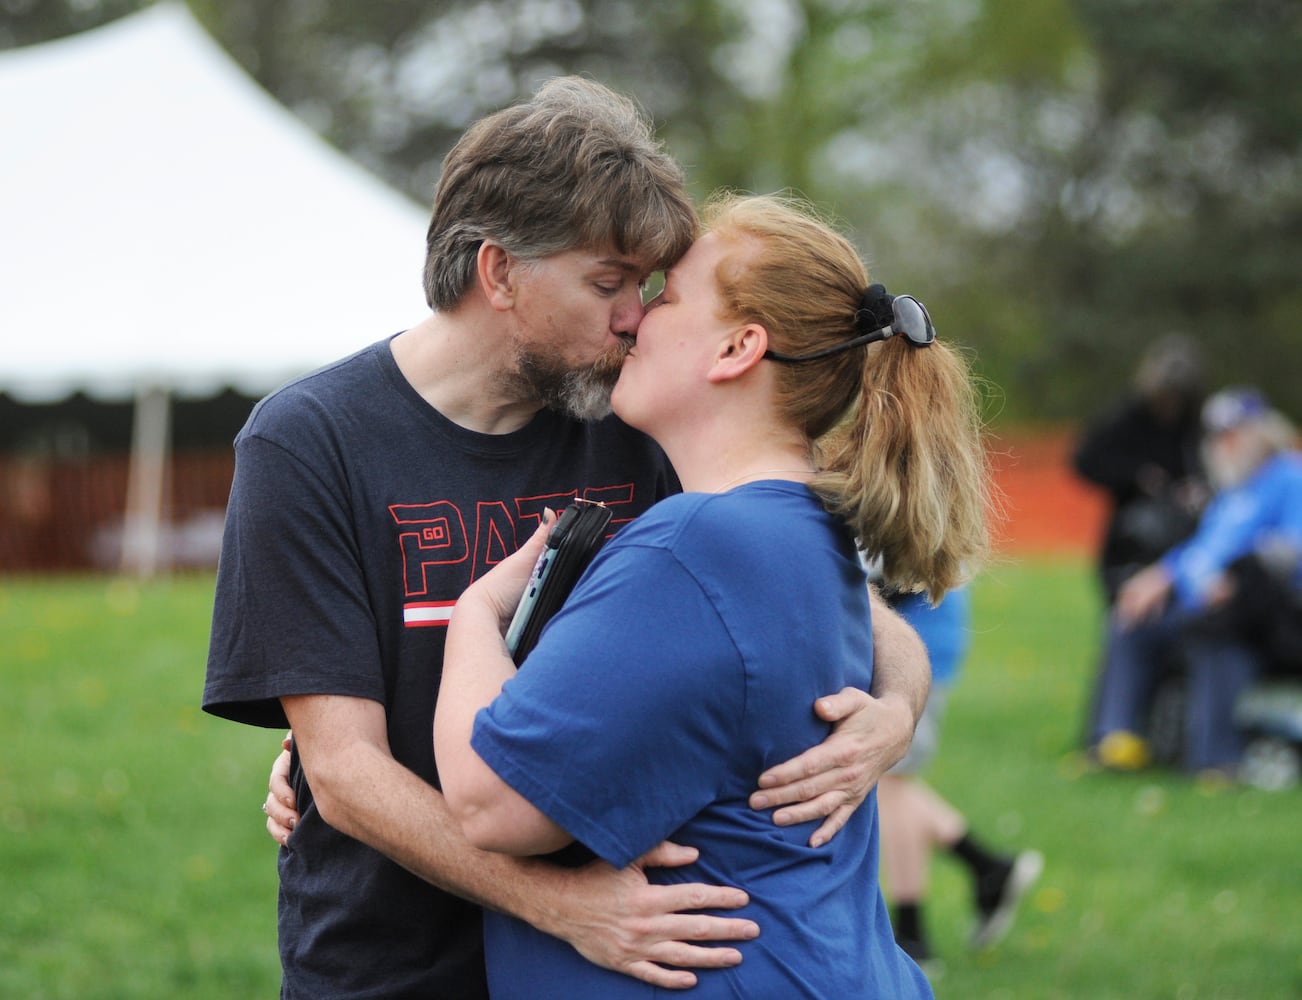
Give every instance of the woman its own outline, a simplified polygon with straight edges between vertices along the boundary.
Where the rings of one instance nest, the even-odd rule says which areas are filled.
[[[818,692],[871,682],[872,648],[867,589],[854,542],[882,559],[887,580],[941,597],[985,551],[986,476],[975,393],[959,354],[938,342],[922,306],[869,285],[868,273],[848,242],[791,201],[727,196],[707,207],[707,232],[671,271],[639,328],[611,400],[620,418],[657,438],[678,472],[686,492],[657,504],[606,544],[517,674],[501,638],[544,539],[545,529],[460,598],[450,629],[435,727],[435,747],[446,800],[477,847],[516,854],[543,854],[577,841],[615,867],[666,838],[700,849],[695,866],[655,872],[656,878],[717,880],[746,889],[762,935],[743,945],[740,967],[701,973],[693,997],[926,997],[932,994],[920,971],[895,944],[878,883],[876,801],[858,810],[838,838],[812,847],[807,826],[777,828],[746,807],[753,774],[819,739],[827,729],[807,708]],[[656,995],[653,988],[591,965],[569,947],[507,917],[489,913],[485,929],[490,985],[499,997],[619,997]]]

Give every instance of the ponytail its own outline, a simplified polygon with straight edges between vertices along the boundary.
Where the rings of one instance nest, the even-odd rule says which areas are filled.
[[[869,350],[862,364],[862,389],[844,421],[814,443],[818,475],[811,484],[832,511],[844,517],[867,554],[881,559],[885,580],[904,590],[926,590],[934,603],[963,581],[989,553],[990,483],[977,392],[963,355],[941,340],[919,349],[898,337]]]
[[[890,299],[879,286],[870,286],[867,271],[853,246],[802,202],[777,196],[753,197],[725,194],[713,197],[704,210],[708,228],[738,249],[716,269],[716,282],[726,314],[760,323],[769,334],[769,357],[780,364],[775,399],[785,421],[809,438],[818,475],[809,483],[830,511],[842,516],[868,556],[881,556],[886,581],[905,590],[926,590],[935,603],[972,573],[988,551],[989,478],[976,388],[962,353],[940,340],[920,346],[900,335],[875,344],[864,334],[865,314]],[[866,323],[870,332],[882,319]]]

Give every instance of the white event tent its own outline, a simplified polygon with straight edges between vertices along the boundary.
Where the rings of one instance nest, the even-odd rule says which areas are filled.
[[[21,400],[49,401],[79,390],[98,398],[136,398],[136,428],[125,526],[124,566],[147,573],[155,568],[172,395],[210,395],[227,386],[255,395],[409,325],[426,313],[421,287],[427,210],[393,190],[320,138],[265,92],[218,46],[180,2],[164,2],[95,30],[40,45],[0,52],[0,389]]]

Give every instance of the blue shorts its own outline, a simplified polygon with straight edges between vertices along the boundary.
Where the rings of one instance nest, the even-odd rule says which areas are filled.
[[[905,776],[918,774],[929,766],[938,751],[939,745],[940,726],[948,696],[948,689],[942,685],[935,685],[931,690],[922,714],[919,719],[912,742],[904,757],[886,773]]]

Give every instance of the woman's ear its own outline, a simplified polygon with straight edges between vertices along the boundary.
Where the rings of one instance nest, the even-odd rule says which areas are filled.
[[[512,258],[504,248],[485,239],[481,244],[477,254],[476,267],[477,280],[487,302],[495,309],[502,311],[512,308],[515,302],[516,289]]]
[[[767,329],[758,324],[751,323],[734,329],[720,342],[717,355],[707,377],[710,382],[722,382],[737,378],[749,371],[762,359],[768,347]]]

